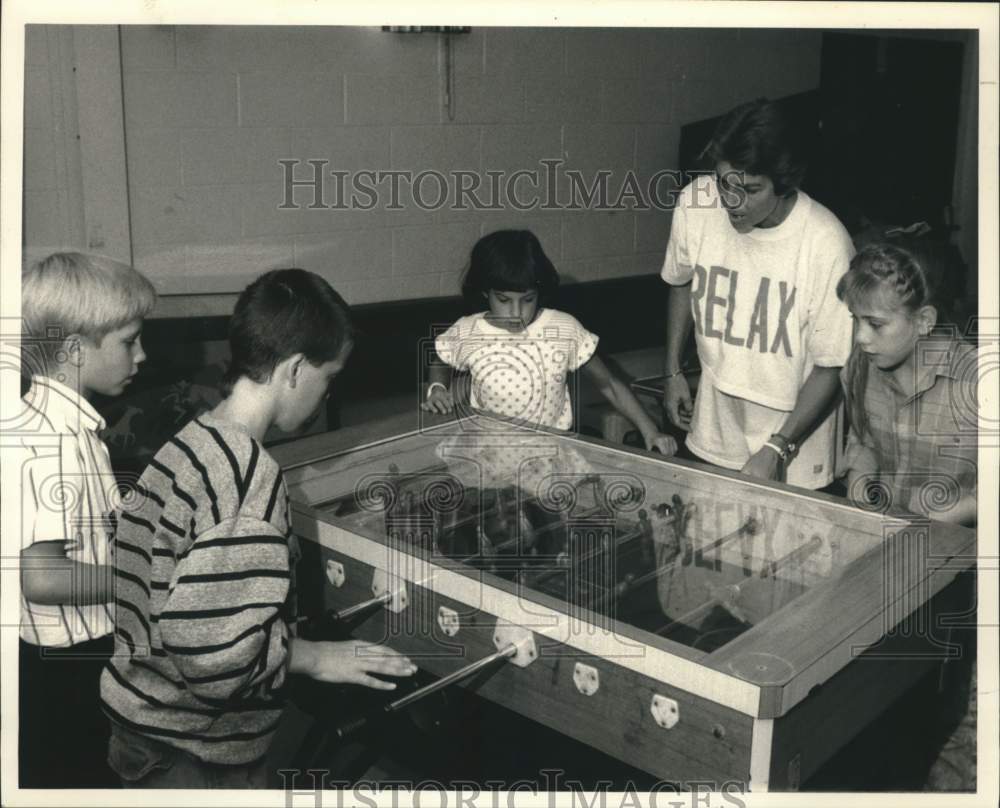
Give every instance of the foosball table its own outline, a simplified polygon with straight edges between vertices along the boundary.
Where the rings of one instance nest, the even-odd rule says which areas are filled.
[[[311,612],[354,620],[354,635],[396,647],[437,680],[430,690],[455,684],[668,782],[741,783],[755,791],[795,789],[926,671],[957,653],[940,626],[942,614],[961,612],[964,596],[954,581],[975,564],[976,532],[951,525],[860,510],[835,498],[577,436],[535,429],[484,414],[448,418],[420,413],[272,448],[283,467],[293,505],[293,523],[312,573]],[[417,692],[388,707],[402,709],[421,693]]]

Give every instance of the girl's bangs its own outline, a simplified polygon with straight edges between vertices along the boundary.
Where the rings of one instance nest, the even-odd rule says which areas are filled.
[[[537,283],[533,273],[530,269],[523,267],[514,267],[506,265],[494,266],[488,274],[487,280],[488,288],[502,291],[525,292],[537,289]]]
[[[872,306],[890,311],[894,311],[900,307],[900,301],[888,287],[889,285],[882,279],[874,276],[863,270],[850,270],[842,279],[841,298],[851,310],[859,306],[867,308]]]

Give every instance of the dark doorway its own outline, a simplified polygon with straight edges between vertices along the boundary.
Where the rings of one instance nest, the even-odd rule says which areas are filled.
[[[817,196],[837,214],[852,233],[858,229],[862,218],[882,223],[905,225],[923,220],[942,236],[949,230],[956,156],[964,44],[960,41],[942,41],[923,37],[835,32],[824,34],[821,66],[820,105],[822,112],[821,154],[813,167],[812,183]]]

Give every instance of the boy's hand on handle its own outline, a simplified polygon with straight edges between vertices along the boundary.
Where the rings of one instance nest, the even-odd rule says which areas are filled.
[[[669,377],[665,380],[663,405],[669,421],[677,427],[686,431],[690,431],[691,420],[693,413],[693,404],[690,390],[690,386],[686,377],[682,372]]]
[[[421,408],[426,411],[435,412],[445,414],[452,412],[454,408],[454,399],[450,390],[443,390],[439,388],[435,388],[426,401],[421,404]]]
[[[741,469],[741,473],[759,479],[779,481],[781,477],[782,464],[780,458],[776,452],[766,447],[763,447],[751,456]]]
[[[671,456],[677,453],[678,447],[677,442],[672,436],[657,432],[657,433],[645,437],[648,451],[657,451],[666,456]]]
[[[303,672],[312,678],[323,682],[356,684],[380,690],[393,690],[397,685],[372,675],[400,677],[413,675],[418,669],[408,658],[387,646],[356,640],[337,642],[308,642],[309,649],[307,653],[310,658]]]

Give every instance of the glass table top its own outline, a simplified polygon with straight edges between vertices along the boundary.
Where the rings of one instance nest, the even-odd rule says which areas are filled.
[[[843,507],[649,456],[483,418],[472,418],[444,427],[410,434],[289,469],[285,474],[291,497],[315,508],[324,520],[373,539],[391,539],[440,564],[488,573],[557,599],[589,620],[618,621],[705,652],[715,650],[789,604],[811,587],[838,574],[850,563],[882,542],[877,527],[868,532],[842,527]]]

